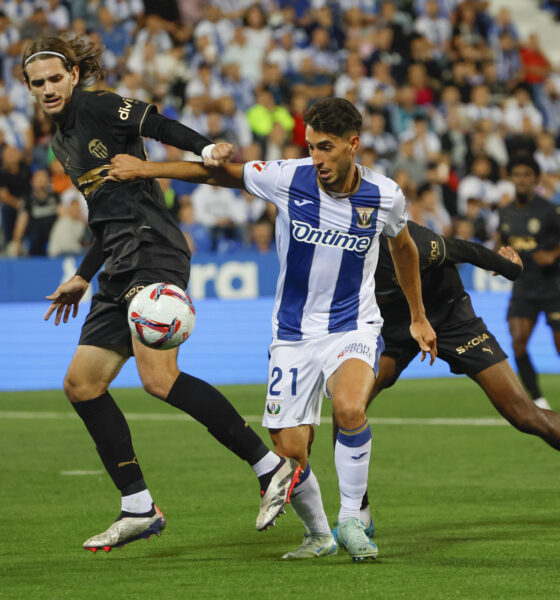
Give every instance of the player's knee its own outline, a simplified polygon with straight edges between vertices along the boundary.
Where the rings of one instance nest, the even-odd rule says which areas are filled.
[[[66,374],[63,384],[64,391],[67,397],[72,403],[81,402],[96,398],[106,392],[108,388],[108,384],[98,381],[94,383],[88,382],[75,377],[71,374]]]
[[[166,384],[166,379],[154,373],[155,374],[151,374],[142,376],[142,385],[144,390],[149,394],[157,398],[162,399],[166,399],[172,386]]]
[[[350,403],[345,403],[337,406],[334,410],[336,420],[339,426],[345,429],[354,429],[362,425],[366,417],[365,409],[363,406]]]
[[[539,435],[545,432],[547,423],[547,419],[542,415],[540,409],[539,409],[531,403],[525,405],[510,415],[510,422],[515,428],[524,433],[536,435]]]
[[[527,339],[523,338],[514,338],[512,341],[512,345],[514,353],[516,357],[526,354],[527,350]]]

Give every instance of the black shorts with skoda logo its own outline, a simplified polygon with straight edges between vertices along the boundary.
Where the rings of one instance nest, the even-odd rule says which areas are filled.
[[[452,373],[474,375],[508,358],[494,336],[487,328],[486,324],[474,311],[469,297],[467,293],[450,303],[449,311],[444,321],[436,327],[438,357],[448,363]],[[408,333],[410,323],[401,320],[398,324],[386,322],[381,332],[385,342],[385,348],[383,355],[390,356],[396,360],[396,377],[400,374],[420,351],[418,344]]]

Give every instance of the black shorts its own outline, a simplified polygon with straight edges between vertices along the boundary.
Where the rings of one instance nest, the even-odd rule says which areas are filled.
[[[446,319],[436,328],[438,357],[448,363],[452,373],[474,375],[497,363],[503,361],[507,357],[492,333],[488,331],[484,321],[475,314],[469,296],[466,294],[453,302]],[[390,356],[396,360],[396,378],[420,351],[417,342],[408,335],[405,339],[397,334],[394,326],[383,327],[382,333],[385,343],[385,348],[383,355]],[[398,326],[402,335],[409,328],[408,322],[404,322]]]
[[[171,274],[160,270],[155,272],[150,275],[144,272],[142,278],[130,288],[122,300],[116,300],[100,291],[93,296],[90,310],[82,327],[79,344],[116,349],[126,352],[129,357],[133,355],[131,335],[128,323],[128,306],[134,295],[146,285],[162,282],[178,285],[182,289],[186,289],[187,282]]]
[[[560,331],[560,296],[555,296],[547,298],[537,298],[511,297],[506,318],[509,320],[513,318],[526,318],[535,322],[541,312],[545,312],[547,324],[555,331]]]

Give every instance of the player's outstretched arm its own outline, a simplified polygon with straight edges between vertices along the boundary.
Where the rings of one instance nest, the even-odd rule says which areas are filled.
[[[394,238],[388,238],[388,243],[399,282],[408,302],[411,315],[411,322],[410,331],[412,336],[418,343],[422,352],[421,360],[425,360],[426,354],[430,354],[430,365],[434,362],[437,355],[436,336],[434,331],[426,317],[422,298],[418,251],[416,245],[409,232],[406,225],[399,235]]]
[[[118,181],[126,181],[138,178],[164,178],[179,179],[195,183],[203,183],[232,188],[243,188],[243,164],[237,163],[232,163],[219,167],[209,167],[202,163],[185,161],[163,162],[157,162],[145,161],[129,155],[119,154],[112,159],[108,172],[107,180]]]
[[[79,275],[76,274],[69,280],[58,286],[54,293],[46,297],[51,303],[44,317],[45,321],[49,319],[52,313],[56,310],[55,325],[59,325],[62,319],[66,324],[72,310],[72,317],[76,317],[78,313],[79,302],[87,290],[90,283]]]
[[[506,246],[500,248],[499,252],[495,252],[478,243],[468,241],[455,238],[444,238],[445,244],[445,262],[453,264],[462,263],[469,263],[486,270],[502,275],[508,279],[513,281],[520,275],[523,269],[523,263],[517,252],[513,248]]]

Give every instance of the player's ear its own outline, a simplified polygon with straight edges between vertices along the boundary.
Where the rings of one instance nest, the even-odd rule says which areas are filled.
[[[350,145],[352,155],[355,155],[360,145],[360,139],[358,135],[353,135],[349,137],[348,141]]]
[[[71,79],[73,89],[78,83],[79,81],[79,67],[78,65],[74,65],[70,73],[71,75]]]

